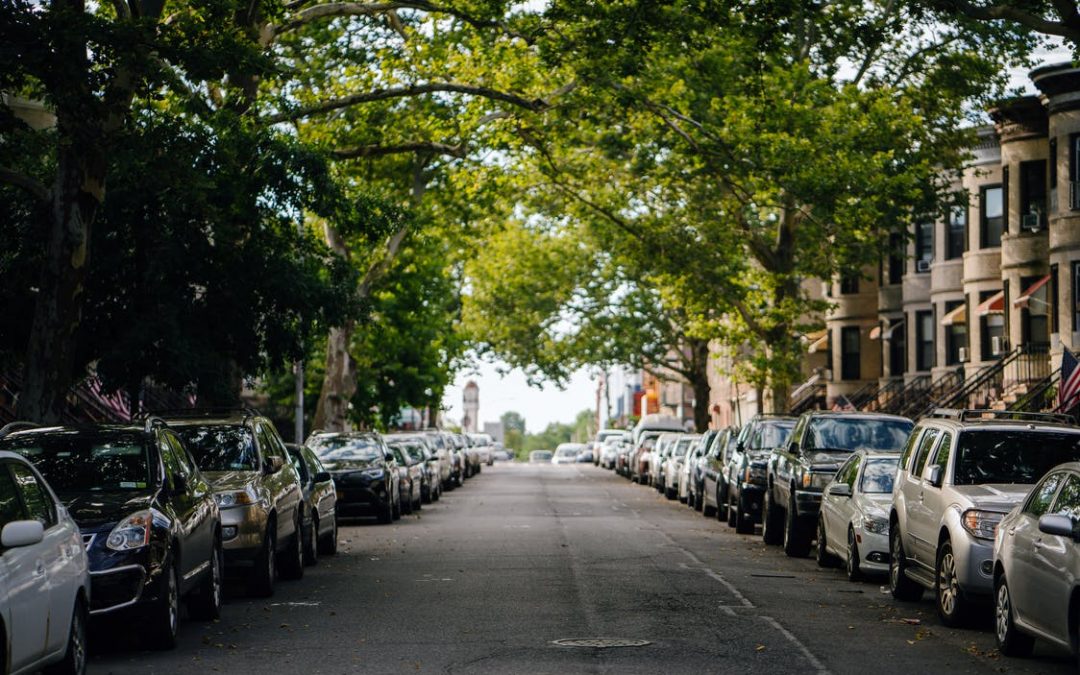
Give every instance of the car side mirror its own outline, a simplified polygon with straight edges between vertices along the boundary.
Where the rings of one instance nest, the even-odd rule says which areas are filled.
[[[314,477],[314,482],[328,482],[332,481],[332,477],[330,473],[325,471],[321,471],[316,473]]]
[[[281,470],[284,465],[283,460],[279,457],[267,457],[264,462],[264,472],[267,474],[271,474],[276,473]]]
[[[1071,538],[1075,540],[1080,536],[1075,521],[1069,516],[1058,514],[1046,514],[1041,516],[1038,523],[1040,531],[1046,534],[1067,537]]]
[[[943,468],[939,465],[935,465],[930,468],[927,477],[927,481],[934,487],[941,487],[943,480]]]
[[[851,487],[845,483],[839,483],[832,485],[828,488],[827,493],[829,496],[849,498],[852,496]]]
[[[43,540],[44,532],[44,525],[39,520],[21,520],[10,522],[0,530],[0,546],[6,549],[29,546],[39,543]]]

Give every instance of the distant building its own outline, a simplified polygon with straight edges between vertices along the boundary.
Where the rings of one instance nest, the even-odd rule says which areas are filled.
[[[467,433],[475,433],[478,429],[478,422],[479,400],[478,386],[475,381],[471,380],[464,386],[463,399],[463,409],[462,430]]]
[[[500,443],[505,443],[505,430],[502,422],[485,422],[483,427],[484,433],[488,434],[496,441]]]

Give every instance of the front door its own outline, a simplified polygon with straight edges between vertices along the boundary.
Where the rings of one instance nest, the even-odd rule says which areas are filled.
[[[1070,620],[1068,599],[1072,590],[1069,575],[1069,560],[1075,553],[1075,543],[1069,538],[1039,532],[1033,543],[1031,602],[1036,611],[1032,612],[1033,622],[1036,627],[1059,640],[1063,644],[1070,644],[1071,637],[1069,633]],[[1080,518],[1080,478],[1074,474],[1068,474],[1049,512],[1069,516],[1075,520]]]
[[[44,656],[50,611],[49,588],[43,542],[36,545],[7,549],[0,554],[0,590],[6,591],[11,620],[8,627],[10,632],[10,664],[13,671],[35,663]],[[26,469],[14,462],[0,463],[0,529],[9,522],[29,519],[30,516],[11,470],[15,467]]]

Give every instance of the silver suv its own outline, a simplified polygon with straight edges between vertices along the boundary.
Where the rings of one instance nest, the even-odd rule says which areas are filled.
[[[918,600],[925,589],[934,590],[938,612],[944,624],[954,626],[963,623],[972,605],[980,600],[988,604],[993,592],[993,543],[996,527],[1010,510],[1023,501],[1033,485],[1053,466],[1080,458],[1080,428],[1069,426],[1065,416],[988,410],[938,410],[917,424],[900,458],[890,513],[890,589],[898,600]]]

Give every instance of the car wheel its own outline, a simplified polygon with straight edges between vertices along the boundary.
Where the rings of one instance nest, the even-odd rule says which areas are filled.
[[[298,511],[296,518],[294,534],[290,538],[289,545],[283,553],[283,559],[279,562],[280,572],[283,579],[292,580],[302,579],[304,572],[303,539],[302,520]]]
[[[337,553],[338,537],[338,525],[336,515],[330,516],[331,527],[330,531],[319,539],[318,552],[321,555],[333,555]]]
[[[783,536],[783,550],[788,557],[806,557],[809,553],[811,543],[809,534],[803,521],[797,514],[794,498],[790,497],[785,516]]]
[[[729,507],[734,510],[735,529],[737,534],[754,534],[754,522],[746,515],[748,511],[746,505],[741,496]]]
[[[210,565],[208,573],[197,593],[188,600],[187,605],[189,615],[194,619],[208,621],[220,618],[222,605],[223,567],[223,555],[222,546],[219,540],[215,539],[210,561]]]
[[[861,580],[862,576],[860,568],[860,563],[861,557],[858,551],[858,546],[855,537],[853,529],[849,528],[847,535],[848,544],[847,553],[845,560],[845,569],[848,579],[853,582]]]
[[[418,497],[413,504],[413,512],[422,510],[423,500],[422,498]]]
[[[179,618],[179,587],[178,572],[175,567],[174,560],[170,560],[167,566],[162,572],[162,576],[165,587],[158,604],[150,611],[148,633],[152,647],[159,650],[170,650],[175,648],[177,642]]]
[[[827,550],[827,542],[825,526],[823,517],[819,516],[817,526],[817,550],[815,559],[818,566],[824,568],[835,567],[837,562],[836,557]]]
[[[783,543],[783,514],[778,512],[773,500],[771,487],[766,490],[763,509],[763,521],[762,536],[764,543],[772,545]]]
[[[400,492],[398,492],[396,500],[392,499],[391,504],[391,520],[395,521],[400,519],[402,514],[402,506],[400,496]]]
[[[276,575],[276,564],[274,522],[269,521],[264,539],[262,549],[257,557],[251,584],[253,594],[260,597],[269,597],[273,595]]]
[[[1019,631],[1015,624],[1015,614],[1010,589],[1003,573],[996,579],[995,608],[995,635],[999,651],[1005,656],[1018,657],[1031,655],[1034,645],[1034,638]]]
[[[937,556],[935,592],[939,616],[944,624],[951,627],[962,626],[965,622],[967,611],[967,602],[959,585],[956,567],[956,560],[950,541],[945,541],[940,545]]]
[[[702,515],[707,518],[715,517],[719,520],[720,519],[719,508],[720,502],[718,493],[716,496],[716,506],[709,505],[703,494],[702,501]]]
[[[670,488],[665,488],[664,493],[665,498],[669,500],[675,500],[677,497],[677,489],[668,487]]]
[[[890,528],[890,568],[889,572],[890,590],[893,597],[898,600],[912,602],[917,601],[922,597],[924,588],[906,576],[907,561],[898,525],[895,521]]]
[[[306,566],[311,566],[317,564],[319,522],[316,515],[312,514],[311,523],[304,537],[303,554],[303,561]]]
[[[409,499],[403,499],[399,497],[400,511],[401,515],[407,515],[413,513],[413,504],[410,492]]]
[[[729,489],[727,500],[727,504],[725,509],[726,513],[726,522],[729,527],[735,527],[737,522],[738,507],[732,494]],[[718,514],[718,520],[719,518],[719,512]]]
[[[62,660],[45,668],[46,675],[84,675],[86,671],[87,659],[87,610],[82,598],[78,597],[75,601],[66,649]]]

